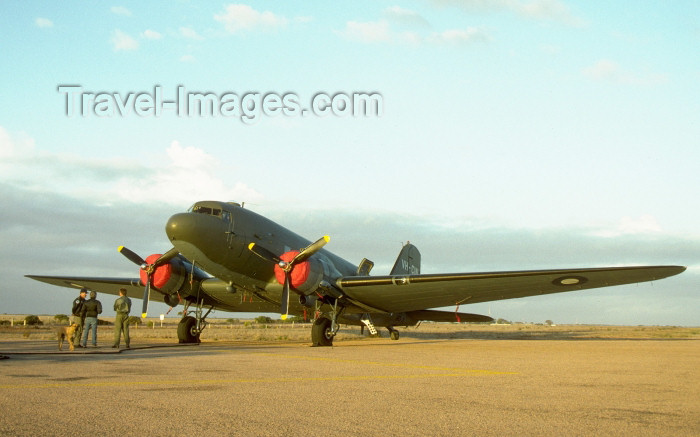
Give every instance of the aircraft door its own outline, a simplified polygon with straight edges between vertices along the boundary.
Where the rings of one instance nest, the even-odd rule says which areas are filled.
[[[245,245],[245,238],[243,234],[239,235],[236,231],[235,221],[235,216],[225,210],[223,218],[227,221],[226,240],[230,254],[236,257],[240,255]]]

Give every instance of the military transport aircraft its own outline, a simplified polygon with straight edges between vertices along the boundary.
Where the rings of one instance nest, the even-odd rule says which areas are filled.
[[[499,300],[656,280],[679,274],[686,269],[681,266],[649,266],[473,273],[420,274],[421,255],[411,243],[404,245],[389,275],[369,276],[374,263],[366,259],[355,265],[324,249],[329,237],[325,236],[312,243],[280,225],[234,202],[201,201],[196,203],[186,212],[173,215],[168,221],[165,229],[173,247],[164,254],[153,254],[144,259],[123,246],[117,250],[140,267],[140,277],[124,278],[44,276],[26,275],[33,279],[55,285],[74,288],[85,287],[102,293],[117,294],[120,287],[128,288],[131,294],[143,291],[143,318],[150,298],[174,307],[180,303],[184,305],[183,316],[178,326],[179,342],[197,342],[212,309],[236,312],[280,312],[284,319],[288,314],[313,316],[312,341],[313,346],[330,346],[341,323],[363,326],[376,335],[376,327],[387,327],[393,340],[400,338],[395,326],[412,326],[421,321],[456,322],[492,322],[489,316],[429,309]]]

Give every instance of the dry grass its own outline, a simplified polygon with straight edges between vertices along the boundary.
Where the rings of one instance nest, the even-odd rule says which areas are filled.
[[[700,339],[700,327],[652,326],[625,326],[569,325],[552,326],[529,324],[497,325],[423,323],[417,327],[399,328],[402,338],[439,339],[489,339],[532,340],[577,340],[600,339]],[[212,319],[200,338],[204,341],[301,342],[309,342],[311,324],[258,324],[252,321],[230,324],[223,319]],[[24,340],[28,339],[47,340],[56,338],[53,330],[54,322],[52,316],[41,316],[44,326],[28,326],[18,325],[25,315],[2,315],[0,320],[14,318],[16,325],[11,327],[6,325],[0,326],[0,340]],[[131,336],[134,342],[144,342],[177,341],[177,319],[167,319],[161,328],[159,319],[146,319],[152,322],[152,328],[144,325],[131,327]],[[361,335],[359,327],[343,325],[334,341],[359,340],[369,337]],[[112,325],[98,327],[98,337],[104,338],[112,333]],[[386,329],[380,328],[383,337],[388,337]],[[113,318],[103,318],[108,322],[112,322]]]

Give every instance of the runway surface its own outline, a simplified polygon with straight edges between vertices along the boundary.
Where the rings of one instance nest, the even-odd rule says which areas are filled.
[[[0,430],[3,435],[136,434],[155,436],[179,434],[248,435],[340,435],[360,436],[452,435],[650,435],[700,436],[700,340],[490,340],[371,339],[339,342],[332,348],[310,348],[307,343],[212,342],[194,346],[144,345],[125,352],[106,347],[57,353],[55,341],[0,341],[0,355],[10,358],[0,361],[0,406],[3,411]]]

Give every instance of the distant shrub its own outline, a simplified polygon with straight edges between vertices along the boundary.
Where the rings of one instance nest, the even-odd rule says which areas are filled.
[[[63,314],[56,314],[53,318],[55,322],[60,324],[64,322],[68,322],[69,321],[69,317],[67,315]]]
[[[29,315],[24,318],[26,326],[27,325],[43,325],[43,323],[38,316],[34,315]]]

